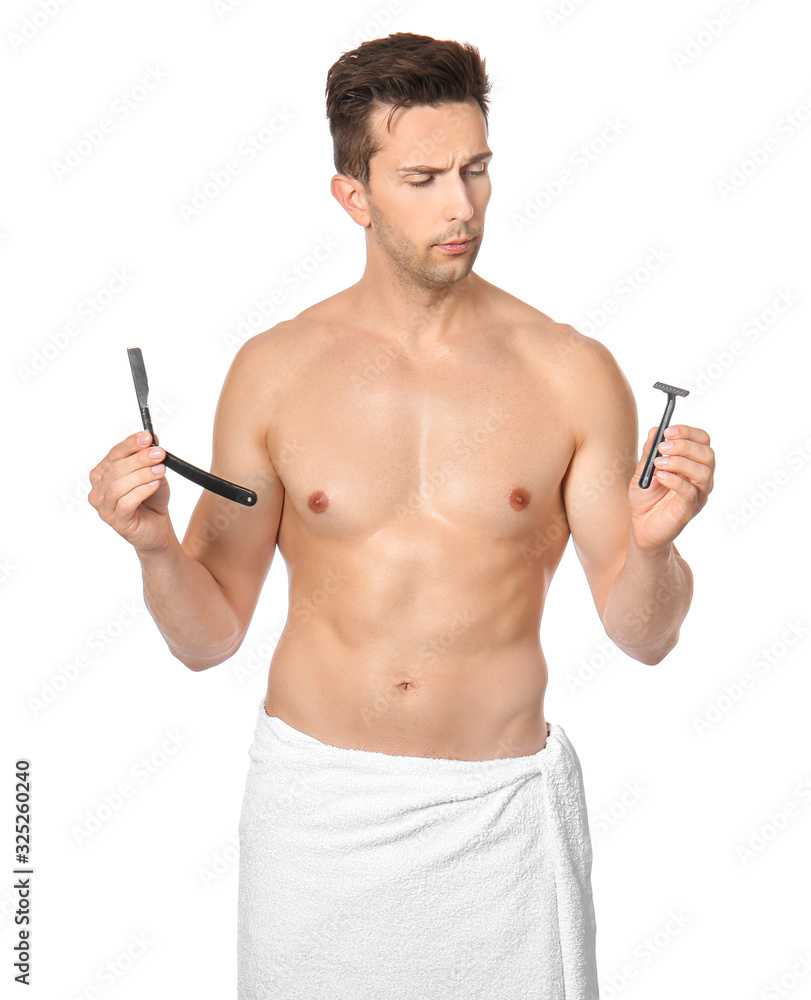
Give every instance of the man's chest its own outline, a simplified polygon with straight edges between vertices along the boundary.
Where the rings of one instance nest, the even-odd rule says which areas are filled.
[[[395,360],[385,365],[369,363],[368,354],[348,351],[299,374],[275,409],[269,443],[273,463],[286,488],[286,500],[314,532],[369,535],[383,527],[417,528],[427,518],[495,539],[518,540],[538,530],[550,513],[560,510],[560,485],[575,447],[568,406],[560,386],[538,367],[509,354],[455,359],[438,364],[416,366]]]

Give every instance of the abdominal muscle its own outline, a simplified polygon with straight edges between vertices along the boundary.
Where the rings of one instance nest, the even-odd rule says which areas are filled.
[[[332,746],[401,755],[476,760],[523,756],[539,752],[545,745],[547,728],[543,713],[543,697],[547,681],[547,668],[540,648],[519,644],[482,653],[445,653],[441,672],[416,677],[392,665],[401,660],[392,649],[381,649],[376,658],[368,646],[353,647],[340,644],[337,634],[321,627],[307,638],[291,641],[285,653],[277,651],[272,664],[265,705],[267,715],[279,717],[290,726]]]
[[[542,568],[530,568],[513,553],[492,556],[486,578],[471,560],[447,559],[430,574],[397,568],[372,553],[345,546],[342,555],[314,548],[306,570],[293,568],[288,621],[272,660],[264,710],[300,731],[333,746],[399,755],[474,760],[526,756],[544,749],[547,733],[543,704],[548,675],[539,639],[540,614],[545,588]],[[326,586],[330,565],[343,567],[345,579]],[[319,604],[304,596],[320,594]]]

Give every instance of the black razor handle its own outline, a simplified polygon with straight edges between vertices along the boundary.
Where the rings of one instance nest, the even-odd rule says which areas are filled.
[[[664,431],[669,424],[675,405],[676,395],[685,396],[689,395],[689,391],[660,382],[656,382],[653,387],[667,393],[668,399],[666,407],[656,435],[649,451],[643,471],[638,482],[639,488],[648,489],[654,472],[654,463],[660,445],[663,439]]]
[[[163,462],[166,466],[197,485],[230,500],[250,507],[256,503],[257,497],[255,492],[237,485],[198,468],[165,451]]]
[[[253,491],[223,479],[190,464],[165,450],[165,456],[163,462],[167,468],[172,470],[199,486],[222,497],[246,506],[253,506],[257,500],[257,494]],[[142,422],[144,427],[152,436],[153,445],[159,445],[157,436],[153,429],[148,406],[144,406],[141,410]]]
[[[649,451],[643,471],[638,483],[641,489],[648,489],[654,472],[654,461],[657,456],[657,451],[659,446],[663,439],[664,431],[669,424],[671,416],[675,406],[675,397],[670,396],[656,435]]]

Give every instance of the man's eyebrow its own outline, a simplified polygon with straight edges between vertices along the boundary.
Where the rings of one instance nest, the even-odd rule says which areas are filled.
[[[423,164],[403,167],[396,170],[400,173],[435,173],[440,174],[446,172],[443,168],[436,167]],[[493,151],[478,154],[470,160],[466,161],[465,166],[488,160],[493,156]]]

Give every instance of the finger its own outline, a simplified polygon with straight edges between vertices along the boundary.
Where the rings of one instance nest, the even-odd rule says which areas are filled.
[[[699,490],[694,484],[674,473],[657,470],[655,477],[662,485],[673,491],[683,500],[689,505],[694,506],[699,496]]]
[[[679,455],[672,455],[657,456],[654,462],[655,469],[680,475],[698,487],[703,489],[708,486],[712,478],[712,471],[707,465]]]
[[[666,439],[660,443],[658,450],[661,454],[676,455],[683,455],[708,466],[714,466],[715,456],[712,448],[708,445],[700,444],[686,438],[675,438],[670,440]]]
[[[117,461],[121,459],[126,458],[149,447],[152,442],[152,438],[150,434],[148,444],[142,444],[137,441],[138,436],[142,434],[149,434],[149,432],[141,430],[133,433],[113,447],[106,457],[111,461]]]
[[[107,457],[90,472],[91,489],[87,499],[105,520],[109,520],[115,509],[116,501],[126,490],[128,481],[130,488],[139,485],[145,481],[144,476],[126,479],[147,469],[153,470],[149,480],[156,478],[153,466],[162,464],[165,453],[161,448],[151,448],[147,445],[134,455],[112,462]]]
[[[671,424],[664,430],[664,436],[666,440],[678,438],[692,440],[698,443],[706,445],[710,445],[710,436],[704,429],[682,424]]]
[[[165,466],[156,471],[151,466],[147,465],[125,475],[119,476],[108,483],[103,491],[98,509],[103,518],[110,520],[115,519],[118,510],[126,512],[134,509],[141,501],[134,503],[124,499],[132,492],[157,480],[159,482],[165,471]],[[146,495],[150,495],[155,490],[150,490]],[[138,494],[143,498],[144,494]]]
[[[111,458],[117,447],[111,450],[108,456],[97,467],[100,471],[99,484],[103,491],[105,482],[112,482],[135,471],[160,463],[165,457],[165,450],[159,446],[152,446],[146,444],[137,446],[137,450],[133,453],[117,458]]]
[[[158,490],[163,480],[159,477],[155,480],[137,487],[131,490],[120,499],[116,506],[116,512],[117,518],[122,525],[131,522],[134,511],[147,499]]]

